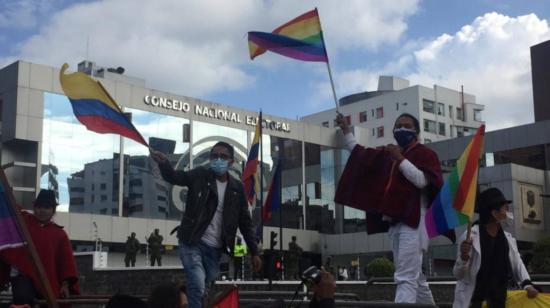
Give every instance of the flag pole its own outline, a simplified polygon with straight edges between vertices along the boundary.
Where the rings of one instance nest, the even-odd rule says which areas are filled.
[[[325,50],[327,60],[326,63],[328,73],[332,91],[333,95],[333,97],[336,109],[336,112],[339,113],[339,106],[332,75],[329,59],[327,49],[324,38],[324,35],[322,30],[321,21],[318,12],[317,8],[315,8],[319,21],[321,39],[323,43]]]
[[[4,172],[2,168],[0,168],[0,179],[5,190],[5,194],[9,201],[8,205],[14,216],[17,227],[26,243],[27,249],[32,262],[33,269],[37,272],[40,279],[40,289],[42,289],[42,293],[45,297],[47,303],[50,308],[59,308],[57,301],[45,272],[45,270],[39,256],[29,231],[23,219],[20,209],[16,208],[15,204],[16,204],[15,198],[13,194],[12,188],[9,184]]]
[[[263,234],[264,222],[263,218],[264,212],[264,195],[263,174],[264,176],[263,169],[263,137],[262,114],[262,110],[260,109],[258,121],[258,124],[260,128],[260,143],[259,147],[260,153],[260,207],[261,211],[260,215],[260,239],[262,242],[262,249],[263,247]]]

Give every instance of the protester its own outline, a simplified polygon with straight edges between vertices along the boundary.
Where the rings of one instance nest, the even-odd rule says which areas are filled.
[[[242,183],[227,172],[234,160],[234,148],[226,142],[217,142],[210,151],[210,162],[209,169],[201,166],[188,171],[174,170],[163,153],[156,151],[151,151],[151,156],[158,164],[163,178],[169,183],[188,187],[186,205],[178,233],[180,258],[182,262],[187,280],[187,292],[190,308],[202,307],[202,299],[210,284],[215,281],[219,271],[219,262],[222,252],[232,255],[235,242],[236,232],[238,227],[252,255],[252,263],[255,271],[259,271],[261,267],[261,261],[258,255],[255,233],[248,207]]]
[[[34,214],[22,210],[21,214],[36,248],[37,253],[40,259],[53,292],[57,298],[67,298],[72,294],[79,294],[78,275],[70,241],[63,228],[52,221],[58,205],[54,190],[41,190],[34,202],[33,210]],[[33,306],[35,298],[45,298],[44,294],[40,294],[41,286],[40,277],[34,269],[26,246],[0,251],[0,260],[11,267],[9,278],[11,284],[14,304],[19,305],[27,304]]]
[[[309,305],[310,308],[330,308],[335,307],[335,296],[336,284],[333,276],[323,268],[321,268],[321,276],[320,281],[312,286],[313,290],[313,295]]]
[[[148,301],[148,307],[153,308],[184,308],[188,307],[188,303],[185,286],[177,287],[172,284],[158,286],[154,289],[151,294]]]
[[[150,265],[153,266],[155,265],[155,260],[159,267],[162,266],[161,257],[163,237],[159,234],[159,230],[158,228],[154,230],[154,231],[147,239],[149,250]]]
[[[358,145],[343,116],[338,114],[336,121],[344,134],[345,142],[351,153],[339,183],[335,198],[335,202],[365,210],[367,230],[369,234],[387,232],[392,241],[393,256],[395,267],[394,280],[397,285],[395,303],[422,303],[433,304],[434,301],[422,270],[422,260],[428,246],[428,238],[424,223],[424,212],[442,184],[442,178],[438,156],[431,150],[417,142],[420,129],[418,121],[414,116],[404,113],[396,119],[393,130],[394,137],[398,145],[390,144],[384,147],[374,148],[365,148]]]
[[[538,292],[532,283],[518,251],[516,241],[511,234],[503,230],[502,226],[510,223],[513,216],[508,210],[511,201],[507,200],[498,188],[490,188],[479,194],[476,206],[476,211],[479,215],[479,220],[472,226],[470,239],[467,239],[467,231],[459,239],[460,245],[453,271],[457,280],[453,308],[472,307],[482,307],[482,302],[487,300],[488,308],[496,308],[505,307],[507,288],[510,280],[525,289],[529,298],[537,297]]]
[[[136,260],[136,256],[139,251],[140,247],[140,243],[136,237],[136,233],[132,232],[130,236],[128,238],[125,245],[125,267],[135,267]]]

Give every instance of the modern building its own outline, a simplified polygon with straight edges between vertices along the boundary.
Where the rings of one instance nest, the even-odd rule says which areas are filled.
[[[535,121],[550,120],[550,60],[548,56],[550,52],[550,40],[530,47],[531,59],[532,81],[533,92],[534,108]]]
[[[135,232],[141,240],[158,227],[167,245],[177,245],[176,237],[168,234],[179,222],[185,202],[186,189],[169,185],[161,179],[157,166],[149,157],[149,149],[129,139],[110,134],[99,134],[89,131],[74,118],[69,100],[63,93],[59,83],[59,68],[19,61],[0,69],[0,98],[1,128],[0,161],[19,203],[29,209],[39,189],[49,187],[58,190],[60,205],[55,220],[64,226],[75,245],[85,247],[98,238],[108,245],[124,243],[130,232]],[[283,226],[283,245],[286,250],[291,236],[296,235],[301,246],[310,253],[320,253],[320,239],[323,235],[359,230],[364,222],[350,215],[333,202],[335,188],[348,151],[341,150],[336,129],[265,115],[263,119],[263,184],[265,193],[271,180],[273,165],[280,162],[282,170],[282,212],[275,212],[264,228],[264,242],[269,241],[269,230],[279,231],[279,220]],[[257,113],[158,90],[147,88],[145,80],[123,75],[123,69],[101,68],[88,60],[78,64],[78,70],[89,74],[100,81],[126,113],[151,146],[167,153],[175,169],[188,169],[208,162],[209,148],[219,140],[227,141],[235,147],[236,162],[231,171],[236,176],[241,176],[257,120]],[[260,201],[250,209],[258,222],[260,210]],[[366,133],[358,128],[360,142],[366,142]]]
[[[432,88],[419,85],[411,86],[408,80],[391,76],[380,76],[377,91],[371,91],[354,94],[341,98],[339,102],[338,111],[343,114],[351,125],[366,128],[369,132],[369,146],[379,146],[394,142],[392,131],[396,117],[403,113],[409,113],[417,118],[421,127],[421,142],[428,143],[471,134],[482,124],[482,113],[484,106],[476,103],[476,99],[474,95],[436,85]],[[327,127],[334,127],[334,121],[336,109],[332,108],[321,112],[301,117],[302,121]]]
[[[168,248],[178,244],[176,238],[168,233],[178,224],[185,202],[186,189],[172,186],[163,181],[155,164],[149,157],[147,147],[117,135],[103,135],[88,131],[74,117],[68,100],[60,88],[58,68],[18,61],[0,70],[0,161],[19,203],[29,209],[39,188],[51,187],[58,190],[60,205],[55,220],[64,226],[77,250],[92,246],[96,238],[101,238],[105,247],[120,246],[133,231],[141,240],[158,227]],[[282,163],[282,211],[274,213],[263,229],[264,246],[269,243],[271,230],[279,233],[279,221],[283,227],[283,236],[276,239],[287,249],[292,235],[297,237],[299,245],[316,258],[333,256],[334,264],[348,264],[359,257],[361,268],[369,258],[390,252],[390,242],[385,234],[367,236],[363,212],[333,203],[335,187],[350,152],[342,149],[340,132],[333,127],[334,109],[296,121],[264,115],[263,156],[263,188],[266,193],[275,163]],[[231,171],[235,176],[241,176],[257,120],[255,112],[148,88],[144,80],[123,75],[121,69],[103,69],[88,61],[79,64],[79,70],[89,73],[99,80],[129,116],[151,146],[166,153],[175,168],[184,170],[207,163],[209,148],[220,139],[235,146],[236,162]],[[391,129],[396,116],[402,112],[408,112],[419,117],[423,123],[445,123],[445,136],[431,132],[430,125],[422,127],[422,138],[434,140],[430,146],[438,152],[444,167],[451,167],[470,139],[466,137],[434,142],[438,140],[469,134],[482,123],[479,116],[484,107],[475,103],[475,97],[438,86],[433,89],[420,86],[409,87],[407,81],[390,77],[381,77],[378,94],[349,104],[344,98],[339,110],[350,117],[359,144],[380,145],[391,141]],[[516,222],[515,231],[524,248],[548,232],[550,210],[544,209],[548,201],[544,197],[550,189],[549,120],[533,124],[488,133],[486,137],[487,167],[480,170],[480,184],[502,187],[515,204]],[[445,273],[455,255],[455,246],[445,239],[438,238],[431,243],[431,272]],[[372,129],[381,126],[386,133],[383,137],[372,136]],[[257,223],[260,212],[259,202],[250,208]],[[466,114],[462,119],[456,118],[457,107]],[[360,121],[362,113],[367,112],[366,121]],[[319,126],[327,121],[329,127]]]

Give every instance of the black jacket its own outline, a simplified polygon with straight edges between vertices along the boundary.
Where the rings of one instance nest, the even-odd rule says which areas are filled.
[[[178,239],[185,244],[190,245],[197,244],[214,216],[218,203],[218,197],[215,173],[211,170],[203,167],[198,167],[188,171],[174,170],[169,162],[158,165],[164,180],[174,185],[187,186],[188,190],[185,210],[177,234]],[[237,226],[239,228],[252,255],[257,255],[258,252],[253,223],[250,215],[242,183],[229,174],[225,192],[222,225],[222,240],[224,252],[233,255]]]

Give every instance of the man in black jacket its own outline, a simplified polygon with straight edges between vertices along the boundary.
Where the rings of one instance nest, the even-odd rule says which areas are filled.
[[[227,172],[234,160],[234,148],[226,142],[219,142],[210,150],[210,168],[198,167],[186,172],[179,170],[175,171],[167,160],[165,155],[157,151],[152,151],[151,156],[158,163],[161,174],[164,180],[174,185],[188,186],[188,190],[185,210],[177,234],[179,241],[179,252],[186,276],[189,307],[194,308],[202,308],[202,299],[208,286],[217,278],[219,267],[219,262],[222,252],[232,255],[238,226],[252,255],[252,263],[255,271],[259,271],[261,267],[261,261],[258,255],[257,242],[242,183]]]

